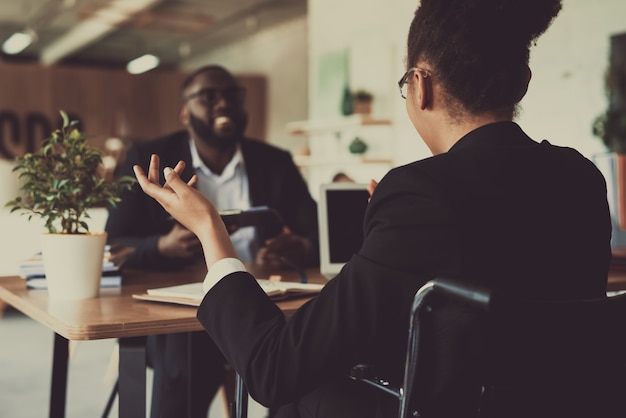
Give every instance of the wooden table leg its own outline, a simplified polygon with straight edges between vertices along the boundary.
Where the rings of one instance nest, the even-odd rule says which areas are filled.
[[[53,360],[52,373],[50,404],[49,414],[50,418],[65,418],[65,412],[67,383],[69,343],[67,339],[60,335],[55,333],[54,338]]]
[[[0,299],[0,319],[2,319],[4,312],[9,306],[4,300]]]

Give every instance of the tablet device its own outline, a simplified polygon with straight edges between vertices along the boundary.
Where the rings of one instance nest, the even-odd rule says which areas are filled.
[[[365,212],[370,196],[367,190],[367,184],[357,183],[338,182],[338,183],[321,184],[318,205],[319,235],[320,263],[320,272],[329,279],[335,276],[349,259],[359,250],[363,240],[363,224]]]
[[[247,209],[240,209],[220,210],[219,213],[229,232],[233,228],[239,228],[249,226],[261,227],[266,228],[267,231],[271,231],[272,235],[278,233],[282,230],[284,223],[277,211],[267,206],[257,206]]]

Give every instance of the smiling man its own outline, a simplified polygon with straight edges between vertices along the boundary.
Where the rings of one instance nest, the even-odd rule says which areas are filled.
[[[284,260],[302,267],[316,265],[318,258],[316,204],[309,193],[307,186],[288,152],[244,136],[247,120],[244,108],[245,91],[227,70],[219,66],[211,65],[196,70],[182,83],[180,119],[186,129],[151,141],[137,143],[130,149],[118,175],[132,175],[132,165],[148,166],[151,154],[158,154],[165,165],[175,166],[180,159],[186,164],[182,177],[188,180],[195,174],[199,178],[196,187],[220,210],[249,208],[255,206],[269,206],[280,214],[286,226],[282,233],[257,227],[243,227],[231,232],[230,237],[240,259],[277,265]],[[117,207],[110,211],[106,227],[110,243],[120,242],[136,249],[127,265],[140,268],[163,269],[176,269],[195,262],[204,262],[200,243],[194,234],[176,222],[153,200],[137,187],[126,195]],[[155,370],[151,413],[153,417],[184,416],[187,409],[187,378],[186,374],[188,334],[173,334],[149,339],[149,359]],[[204,418],[214,393],[223,379],[224,359],[205,333],[194,333],[192,338],[194,350],[204,353],[193,363],[203,381],[193,385],[200,390],[192,407],[192,416]],[[155,350],[157,343],[162,349]]]

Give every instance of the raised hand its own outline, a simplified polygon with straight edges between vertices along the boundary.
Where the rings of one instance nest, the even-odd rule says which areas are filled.
[[[236,253],[230,239],[229,234],[217,210],[208,199],[192,186],[198,181],[196,175],[186,184],[179,176],[184,168],[184,162],[180,161],[173,170],[167,166],[164,170],[165,182],[164,186],[160,186],[160,161],[158,155],[152,155],[147,176],[140,166],[136,165],[133,168],[139,184],[143,191],[155,200],[182,225],[191,231],[199,238],[203,248],[208,269],[212,266],[214,262],[227,257],[236,257]]]

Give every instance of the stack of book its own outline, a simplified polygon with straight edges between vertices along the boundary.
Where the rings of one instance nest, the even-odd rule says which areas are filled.
[[[132,253],[133,249],[119,245],[106,245],[103,259],[101,287],[120,287],[122,279],[121,269],[129,254]],[[47,288],[45,277],[45,272],[42,254],[39,252],[21,262],[18,267],[18,272],[19,276],[25,279],[28,288],[39,289],[43,289]]]

